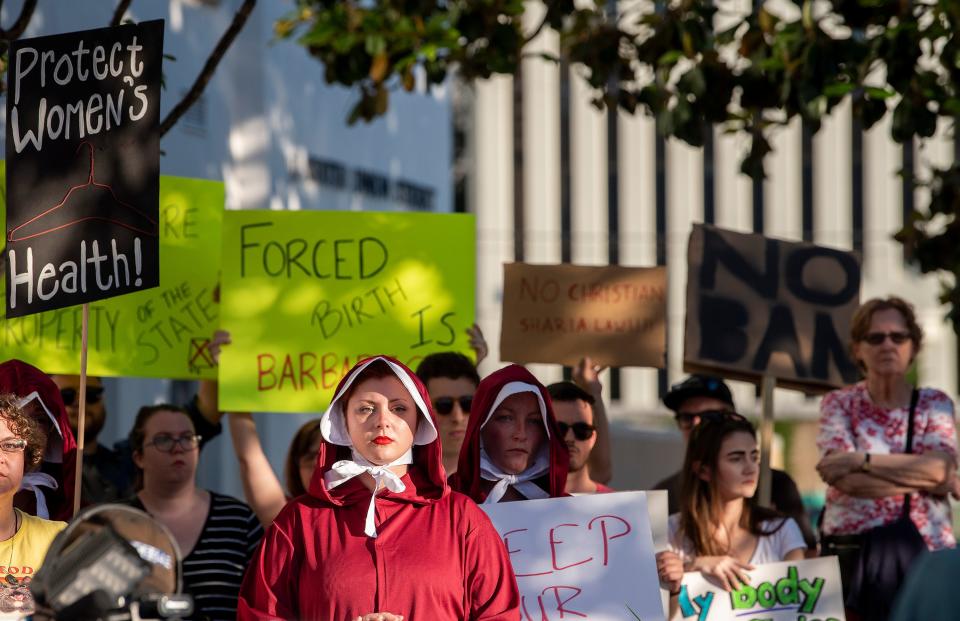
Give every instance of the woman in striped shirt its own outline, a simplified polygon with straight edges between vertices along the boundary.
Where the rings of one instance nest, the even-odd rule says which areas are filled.
[[[137,467],[137,494],[131,501],[131,505],[146,511],[168,528],[176,539],[183,557],[183,590],[194,597],[194,614],[188,619],[217,621],[235,619],[239,591],[245,569],[263,534],[259,521],[251,509],[241,501],[196,487],[195,478],[199,456],[199,436],[196,432],[187,413],[180,407],[165,405],[145,406],[138,413],[130,438],[134,462]]]

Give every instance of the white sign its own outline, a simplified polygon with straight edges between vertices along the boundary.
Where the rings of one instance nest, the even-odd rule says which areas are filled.
[[[698,572],[685,574],[679,600],[679,606],[670,619],[676,621],[845,621],[841,581],[837,559],[833,556],[815,559],[759,565],[749,573],[750,583],[730,593]]]
[[[661,599],[646,498],[643,492],[617,493],[482,505],[506,544],[521,594],[521,621],[537,621],[572,620],[586,618],[596,621],[661,621],[665,619]]]

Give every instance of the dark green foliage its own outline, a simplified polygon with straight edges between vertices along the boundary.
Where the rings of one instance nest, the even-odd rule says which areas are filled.
[[[849,96],[853,113],[867,130],[891,112],[891,137],[899,142],[933,136],[940,118],[960,118],[960,0],[831,0],[826,14],[816,13],[814,0],[794,0],[795,12],[781,15],[761,8],[718,30],[718,0],[655,0],[646,12],[634,8],[612,18],[605,0],[590,4],[545,0],[542,25],[523,27],[523,0],[352,0],[344,1],[298,0],[297,9],[276,25],[277,36],[293,38],[324,64],[328,82],[358,87],[359,98],[349,120],[372,120],[385,112],[390,88],[414,89],[414,67],[423,67],[429,84],[438,84],[454,73],[465,80],[515,73],[524,56],[551,58],[524,48],[543,28],[552,28],[560,34],[561,52],[571,63],[579,64],[596,94],[593,104],[652,115],[659,133],[699,146],[711,125],[748,133],[752,143],[740,169],[755,179],[763,178],[771,133],[800,115],[816,131],[824,117]],[[949,279],[942,300],[952,306],[951,318],[960,326],[960,295],[954,281],[960,272],[960,169],[938,170],[930,181],[933,197],[929,212],[918,213],[897,237],[924,272],[945,270]]]
[[[939,273],[941,277],[941,293],[940,300],[948,309],[947,318],[952,322],[955,332],[960,333],[960,289],[958,285],[960,274],[960,207],[960,164],[955,164],[949,168],[933,170],[931,179],[923,184],[930,188],[931,198],[928,208],[923,211],[914,211],[902,230],[895,236],[906,248],[912,261],[924,273]]]
[[[371,0],[342,2],[299,0],[296,10],[275,25],[279,36],[293,38],[324,64],[328,82],[358,87],[359,98],[350,120],[371,120],[385,112],[389,88],[414,89],[413,68],[422,66],[430,84],[438,84],[454,73],[466,80],[516,72],[528,42],[545,27],[559,31],[563,54],[572,62],[583,66],[597,106],[618,106],[631,114],[640,109],[656,118],[659,132],[695,145],[702,144],[705,128],[717,123],[750,133],[754,142],[741,169],[755,177],[763,175],[762,157],[769,152],[769,133],[800,115],[814,128],[847,96],[865,128],[870,128],[889,111],[893,111],[892,135],[898,141],[932,136],[938,116],[960,114],[960,97],[955,90],[960,76],[960,2],[945,0],[923,3],[900,0],[832,0],[829,14],[815,16],[813,0],[794,0],[797,12],[781,16],[762,8],[717,31],[717,4],[703,0],[658,0],[647,13],[635,8],[613,18],[605,1],[576,5],[571,0],[545,1],[541,26],[523,28],[523,0]],[[943,51],[921,61],[924,50]]]

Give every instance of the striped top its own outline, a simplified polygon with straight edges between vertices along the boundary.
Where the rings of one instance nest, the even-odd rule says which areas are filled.
[[[194,613],[186,621],[235,621],[239,591],[246,568],[263,535],[263,531],[259,521],[248,505],[234,498],[210,491],[211,500],[209,512],[197,543],[182,563],[184,592],[192,595],[194,602]],[[146,510],[135,496],[132,505],[142,510]]]

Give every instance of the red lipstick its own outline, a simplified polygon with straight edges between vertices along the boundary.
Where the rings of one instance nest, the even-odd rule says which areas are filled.
[[[379,436],[375,438],[374,437],[373,442],[378,445],[387,445],[393,443],[393,441],[391,438],[384,436]]]

